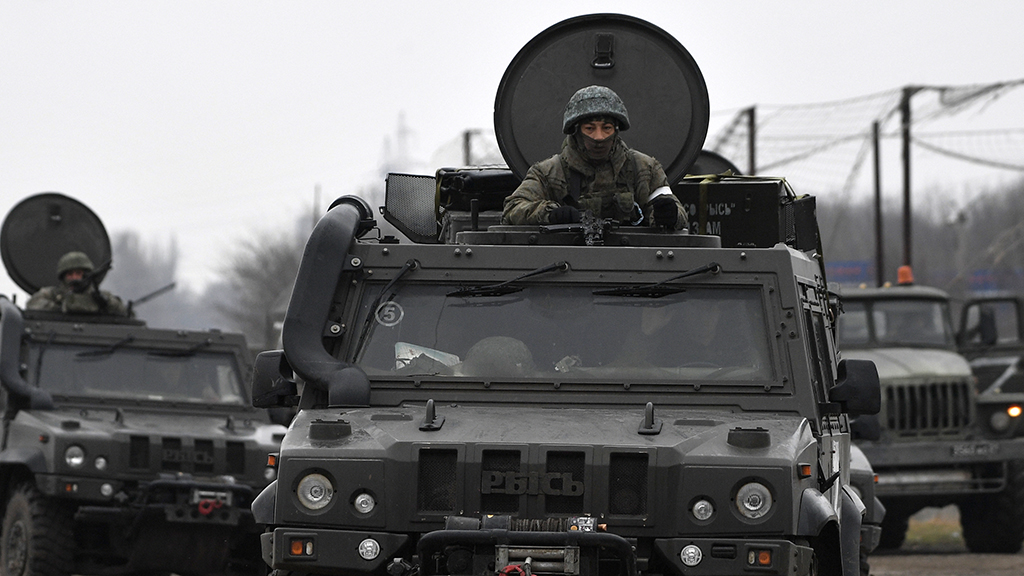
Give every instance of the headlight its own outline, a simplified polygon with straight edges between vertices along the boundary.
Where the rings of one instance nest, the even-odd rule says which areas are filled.
[[[107,462],[106,458],[102,456],[99,456],[95,459],[94,464],[97,470],[105,470],[107,467]]]
[[[708,499],[701,499],[693,504],[691,511],[693,515],[697,520],[704,521],[709,519],[714,514],[714,506]]]
[[[333,496],[334,490],[333,486],[329,480],[321,474],[314,473],[306,476],[300,481],[297,490],[297,496],[302,505],[312,510],[318,510],[323,508],[329,504]]]
[[[761,518],[770,511],[772,504],[772,498],[769,490],[764,485],[757,482],[751,482],[744,485],[738,490],[736,498],[736,504],[737,508],[742,515],[748,518],[753,519]]]
[[[1011,421],[1011,418],[1007,412],[1001,411],[997,411],[992,414],[990,418],[990,425],[993,430],[997,432],[1003,432],[1008,429]]]
[[[373,511],[376,505],[376,502],[373,496],[364,492],[356,496],[353,502],[353,504],[357,512],[361,514],[368,514]]]
[[[66,464],[73,468],[79,468],[85,463],[85,453],[83,448],[76,445],[72,445],[65,450],[64,457]]]
[[[374,560],[380,553],[380,545],[376,540],[368,538],[358,544],[358,552],[361,557],[366,560]]]

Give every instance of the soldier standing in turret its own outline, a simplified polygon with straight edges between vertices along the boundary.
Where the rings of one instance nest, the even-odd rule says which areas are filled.
[[[79,251],[72,251],[61,257],[57,266],[58,285],[45,287],[34,293],[25,306],[28,310],[57,311],[69,314],[102,314],[127,317],[131,315],[122,299],[107,291],[98,290],[95,267],[87,254]]]
[[[554,224],[580,222],[582,213],[588,210],[596,217],[613,219],[623,224],[655,226],[679,231],[687,226],[687,215],[679,200],[673,195],[661,164],[652,157],[627,147],[619,133],[628,129],[630,125],[627,111],[620,97],[608,87],[592,85],[576,92],[569,100],[564,111],[563,132],[567,135],[563,143],[561,153],[533,165],[516,191],[505,199],[502,222],[506,224]]]

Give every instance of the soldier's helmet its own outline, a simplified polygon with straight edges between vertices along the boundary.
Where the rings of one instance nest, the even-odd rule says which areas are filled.
[[[77,251],[72,251],[62,256],[58,262],[57,267],[57,275],[58,279],[62,280],[65,273],[71,270],[78,269],[82,269],[90,273],[95,269],[90,257],[83,252]]]
[[[591,85],[577,91],[570,99],[565,107],[563,125],[563,134],[573,134],[577,123],[587,117],[598,116],[610,117],[616,120],[620,131],[626,131],[630,125],[627,110],[622,100],[614,91],[607,87],[598,85]]]

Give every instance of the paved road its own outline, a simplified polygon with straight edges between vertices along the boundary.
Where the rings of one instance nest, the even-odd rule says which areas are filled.
[[[923,510],[911,518],[911,528],[902,549],[894,551],[879,551],[870,558],[871,576],[1024,576],[1024,553],[1014,554],[972,554],[968,552],[960,535],[959,514],[955,506],[940,509],[930,508]]]
[[[933,551],[901,551],[874,555],[870,560],[871,576],[1024,576],[1024,554],[1006,555],[984,554],[972,554],[965,552],[953,552],[937,553]]]

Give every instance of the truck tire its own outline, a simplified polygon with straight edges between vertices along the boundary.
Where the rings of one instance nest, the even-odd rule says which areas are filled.
[[[963,534],[967,548],[973,553],[988,553],[1015,554],[1021,551],[1024,538],[1024,462],[1020,461],[1008,462],[1007,486],[1002,492],[984,499],[973,500],[959,504]]]
[[[877,549],[887,549],[892,550],[900,548],[905,540],[907,531],[909,524],[909,515],[902,511],[892,507],[887,509],[881,524],[881,533]]]
[[[20,484],[11,489],[7,501],[0,534],[0,576],[65,576],[73,572],[74,535],[70,511],[42,495],[30,484]]]

